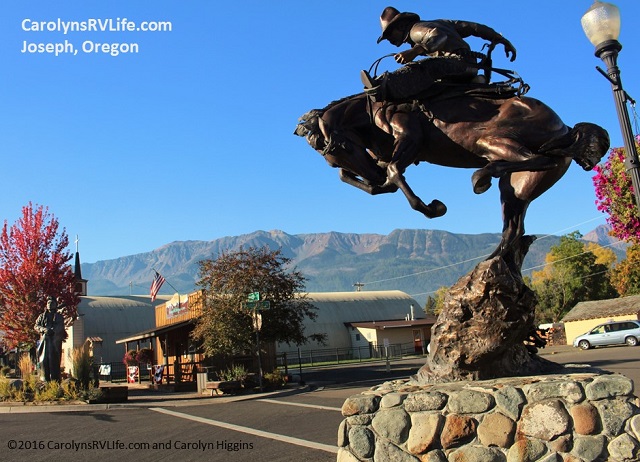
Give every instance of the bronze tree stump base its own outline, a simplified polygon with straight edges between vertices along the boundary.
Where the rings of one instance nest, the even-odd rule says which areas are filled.
[[[518,270],[512,268],[499,256],[479,263],[474,270],[460,279],[449,291],[445,299],[445,305],[432,330],[431,352],[426,364],[421,368],[416,377],[418,383],[434,383],[467,380],[483,380],[501,377],[535,375],[558,371],[560,366],[537,356],[533,347],[527,347],[524,343],[535,330],[534,315],[536,300],[534,292],[525,285]]]

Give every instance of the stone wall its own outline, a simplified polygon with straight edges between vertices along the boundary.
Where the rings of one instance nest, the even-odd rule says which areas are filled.
[[[338,431],[338,462],[370,461],[473,462],[525,462],[640,461],[640,402],[633,394],[633,382],[624,376],[615,374],[580,373],[570,374],[509,378],[427,385],[417,385],[409,379],[389,382],[347,399],[342,408],[344,419]]]

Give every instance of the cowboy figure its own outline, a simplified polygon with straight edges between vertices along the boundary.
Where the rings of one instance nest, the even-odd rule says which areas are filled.
[[[386,72],[380,78],[372,78],[367,71],[361,71],[361,77],[367,93],[376,101],[399,101],[411,99],[428,89],[435,81],[443,79],[452,82],[471,82],[478,72],[477,57],[481,54],[472,52],[469,45],[463,39],[467,37],[474,36],[504,46],[506,55],[512,62],[516,57],[516,50],[510,42],[490,27],[473,22],[441,19],[424,21],[415,13],[400,12],[393,7],[388,7],[383,10],[380,19],[383,34],[378,38],[377,43],[386,40],[399,48],[405,42],[413,47],[394,55],[396,62],[407,65],[391,73]],[[427,56],[430,58],[413,62],[417,56]]]
[[[42,364],[43,376],[46,381],[60,381],[60,367],[62,351],[62,344],[65,339],[66,334],[63,314],[58,313],[58,309],[64,307],[64,303],[59,305],[56,299],[52,296],[48,296],[45,311],[38,316],[34,328],[41,336],[40,343],[37,350],[39,362]]]

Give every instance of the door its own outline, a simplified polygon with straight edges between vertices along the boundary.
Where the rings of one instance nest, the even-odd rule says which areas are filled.
[[[604,325],[600,325],[593,329],[588,335],[587,339],[592,346],[605,345],[609,343],[608,339],[610,335],[606,331]]]
[[[424,342],[422,331],[421,329],[413,329],[414,348],[414,352],[419,354],[423,354],[424,352],[423,348]]]

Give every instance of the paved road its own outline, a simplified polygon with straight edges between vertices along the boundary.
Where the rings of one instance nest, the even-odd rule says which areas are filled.
[[[324,462],[335,461],[337,429],[342,419],[340,408],[346,397],[360,393],[371,386],[393,378],[410,376],[423,364],[422,358],[391,363],[390,372],[384,363],[307,371],[302,376],[313,387],[309,389],[292,389],[282,394],[270,396],[258,395],[235,401],[213,398],[142,404],[114,409],[81,410],[70,412],[60,412],[0,414],[0,461],[61,461],[68,462],[92,460],[181,461],[206,461],[242,462],[251,460]],[[542,351],[545,357],[561,364],[584,363],[625,374],[640,384],[640,348],[620,347],[582,351],[566,347],[555,347]]]

